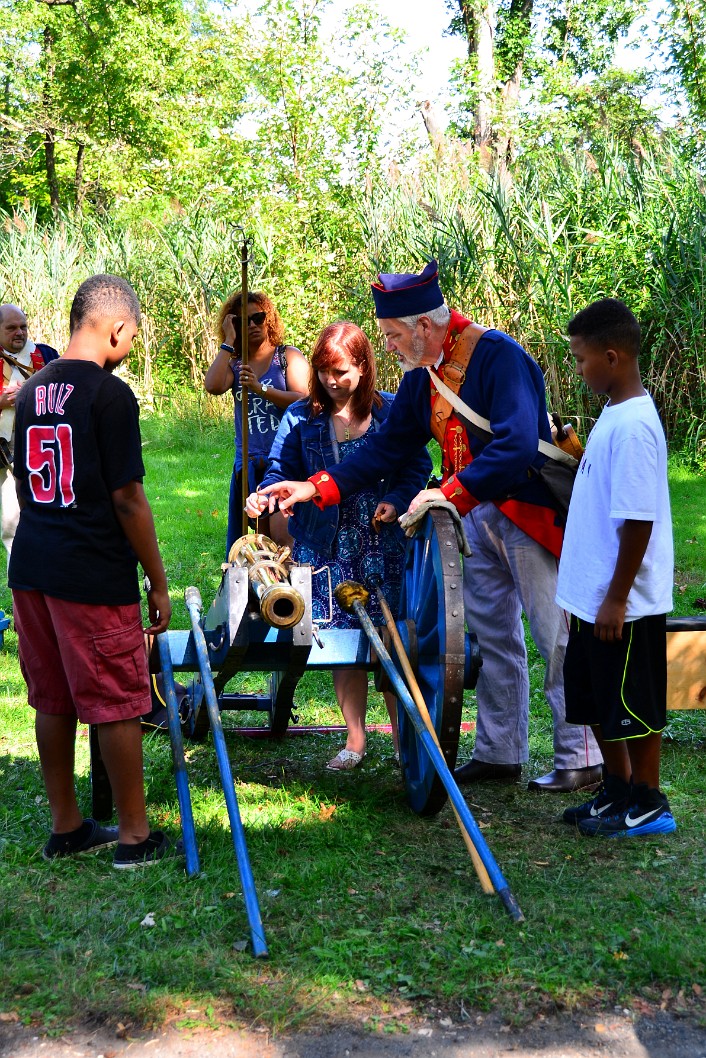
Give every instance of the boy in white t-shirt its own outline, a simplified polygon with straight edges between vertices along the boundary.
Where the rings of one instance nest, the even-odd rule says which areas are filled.
[[[564,822],[576,824],[583,835],[617,837],[669,833],[677,828],[666,797],[659,789],[661,733],[666,725],[666,613],[672,609],[673,551],[665,435],[652,400],[643,387],[639,370],[640,326],[623,302],[608,298],[592,303],[569,322],[568,331],[577,373],[594,392],[610,397],[589,437],[572,495],[559,569],[556,602],[571,614],[571,626],[564,667],[566,718],[569,723],[590,724],[604,756],[604,783],[591,801],[563,812]]]

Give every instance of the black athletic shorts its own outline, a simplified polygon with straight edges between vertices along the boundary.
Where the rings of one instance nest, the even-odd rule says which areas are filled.
[[[643,736],[663,730],[666,725],[666,615],[649,616],[624,624],[621,641],[603,642],[594,636],[594,625],[572,615],[564,665],[566,719],[568,723],[583,725],[600,725],[603,737],[609,741]]]

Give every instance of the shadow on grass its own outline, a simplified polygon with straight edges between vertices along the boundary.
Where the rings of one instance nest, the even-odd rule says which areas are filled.
[[[248,928],[213,746],[208,742],[185,745],[203,873],[188,880],[177,858],[127,878],[111,870],[109,854],[52,864],[43,863],[39,853],[48,828],[48,810],[34,751],[30,712],[13,712],[12,750],[5,732],[0,760],[0,959],[0,1004],[34,1024],[58,1028],[75,1018],[139,1024],[207,1022],[209,1007],[216,1017],[285,1032],[317,1021],[374,1019],[409,1008],[394,1021],[402,1026],[417,1014],[463,1020],[465,1011],[495,1012],[511,1024],[523,1024],[542,1012],[622,1006],[639,1012],[641,1003],[706,1014],[700,989],[706,976],[702,928],[706,906],[703,796],[706,789],[705,714],[674,714],[669,720],[676,740],[664,746],[664,780],[680,829],[668,838],[623,843],[584,840],[560,821],[561,810],[582,798],[529,796],[524,785],[468,789],[469,804],[528,920],[520,928],[509,921],[496,898],[483,896],[448,807],[436,819],[418,819],[407,807],[399,773],[391,767],[389,736],[371,732],[366,763],[347,776],[325,772],[325,763],[339,746],[340,735],[321,735],[262,742],[226,732],[271,959],[257,963],[248,952]],[[177,836],[179,821],[169,741],[162,733],[144,738],[146,785],[152,823]],[[533,710],[536,764],[544,765],[552,752],[545,706]],[[90,804],[86,738],[77,746],[78,789],[82,804]],[[462,736],[461,756],[470,756],[472,738]]]

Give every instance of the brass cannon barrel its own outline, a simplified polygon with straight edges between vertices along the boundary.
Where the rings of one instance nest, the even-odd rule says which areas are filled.
[[[228,557],[229,563],[248,568],[249,584],[258,600],[261,616],[272,627],[289,628],[299,623],[304,614],[305,606],[303,597],[289,582],[287,563],[290,555],[290,548],[279,548],[269,537],[256,533],[242,536],[232,544]]]

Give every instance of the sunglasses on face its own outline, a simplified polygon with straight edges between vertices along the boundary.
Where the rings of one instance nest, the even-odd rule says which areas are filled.
[[[257,326],[261,326],[265,322],[266,316],[266,312],[260,311],[248,316],[248,327],[252,324]]]

